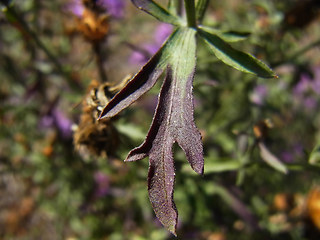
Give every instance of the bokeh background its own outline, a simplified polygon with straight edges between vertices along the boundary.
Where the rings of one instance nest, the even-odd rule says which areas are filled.
[[[160,22],[135,8],[129,0],[100,0],[97,8],[92,1],[62,0],[14,0],[6,7],[2,1],[0,17],[0,239],[65,239],[156,240],[175,239],[156,219],[148,199],[147,188],[148,159],[137,162],[123,163],[127,153],[142,142],[148,130],[157,101],[160,83],[141,99],[113,119],[100,122],[95,121],[103,100],[108,101],[128,78],[136,73],[157,50],[173,30],[172,26]],[[249,52],[273,68],[278,78],[264,79],[237,71],[218,61],[199,40],[197,70],[194,83],[196,123],[202,134],[205,154],[205,175],[201,177],[192,172],[182,151],[176,146],[175,153],[176,180],[174,197],[179,212],[178,239],[238,240],[245,239],[320,239],[320,154],[320,54],[319,1],[313,0],[226,0],[211,0],[204,19],[204,24],[230,33],[241,32],[244,40],[232,43],[233,47]],[[168,1],[159,1],[165,7]]]

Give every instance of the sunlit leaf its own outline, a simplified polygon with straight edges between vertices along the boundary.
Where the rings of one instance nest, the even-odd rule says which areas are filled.
[[[266,65],[262,62],[251,55],[240,51],[233,48],[227,43],[218,36],[214,34],[201,30],[199,30],[199,34],[205,41],[216,56],[219,59],[228,65],[238,70],[249,73],[257,75],[260,77],[268,78],[272,77],[276,77],[272,70]]]
[[[131,0],[135,6],[141,10],[142,10],[153,16],[160,21],[168,23],[175,25],[180,25],[182,24],[182,20],[176,16],[173,15],[165,9],[163,8],[152,0]]]
[[[288,171],[285,165],[275,156],[270,152],[263,142],[260,142],[258,145],[260,150],[260,154],[263,160],[269,165],[275,169],[285,174],[288,172]]]

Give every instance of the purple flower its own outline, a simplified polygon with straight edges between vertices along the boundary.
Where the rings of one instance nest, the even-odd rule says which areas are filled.
[[[143,47],[143,49],[138,49],[133,52],[129,58],[129,62],[132,64],[142,63],[146,63],[153,54],[158,50],[159,46],[155,44],[145,44]]]
[[[69,12],[70,12],[76,16],[79,17],[81,17],[83,13],[84,9],[84,7],[81,1],[82,0],[68,0],[70,1],[66,4],[64,9]]]
[[[104,173],[100,171],[99,171],[94,174],[94,179],[96,184],[95,195],[97,197],[102,197],[108,194],[110,186],[110,183],[109,176]]]
[[[320,67],[316,67],[314,70],[314,77],[312,85],[312,87],[315,93],[320,94]]]
[[[294,95],[301,95],[305,93],[311,89],[312,88],[311,84],[311,80],[309,76],[305,74],[302,74],[300,80],[296,85],[293,90]]]
[[[56,127],[63,138],[70,138],[72,135],[72,128],[71,130],[72,125],[72,121],[68,118],[66,117],[64,113],[59,110],[55,108],[54,108],[47,114],[41,118],[40,123],[40,127],[45,128],[49,128]]]
[[[124,0],[97,0],[96,3],[100,6],[105,9],[107,13],[109,13],[112,17],[117,18],[121,18],[124,16],[125,2]],[[72,13],[73,14],[78,17],[81,17],[83,13],[85,6],[83,5],[81,0],[69,0],[69,1],[65,6],[65,10]]]
[[[157,51],[169,36],[172,32],[173,28],[171,24],[162,23],[157,26],[153,36],[154,38],[154,43],[150,44],[146,43],[139,49],[140,48],[135,49],[131,56],[129,58],[129,62],[132,64],[142,64],[147,62],[151,56],[157,52]]]
[[[125,2],[124,0],[97,0],[98,4],[102,5],[108,12],[109,14],[115,18],[121,18],[124,16]]]
[[[64,115],[65,114],[57,109],[54,109],[52,115],[56,126],[64,138],[68,138],[72,136],[72,121]]]
[[[317,96],[315,96],[320,94],[320,69],[315,67],[314,72],[314,78],[312,79],[309,75],[303,74],[301,76],[300,80],[296,85],[293,90],[293,94],[294,100],[299,104],[297,105],[302,106],[307,110],[314,110],[317,106],[318,101],[318,97]]]
[[[253,92],[251,96],[251,100],[254,104],[259,105],[263,105],[264,102],[267,95],[268,91],[267,87],[264,85],[257,85],[253,90]]]
[[[309,110],[314,110],[316,108],[317,104],[317,100],[313,97],[309,96],[310,97],[306,97],[303,99],[303,103],[304,107],[308,109]]]
[[[154,33],[154,39],[157,46],[161,46],[164,42],[170,35],[172,33],[173,27],[172,25],[165,23],[160,23],[156,29]]]
[[[294,161],[297,157],[301,157],[303,154],[303,147],[300,143],[296,143],[290,150],[286,150],[281,153],[281,159],[286,163],[290,163],[294,162]]]

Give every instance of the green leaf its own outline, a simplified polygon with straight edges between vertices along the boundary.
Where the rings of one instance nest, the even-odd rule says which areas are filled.
[[[260,150],[260,154],[262,158],[268,165],[281,172],[285,174],[287,174],[288,171],[286,167],[277,157],[273,155],[265,145],[264,143],[260,142],[258,145]]]
[[[216,56],[216,57],[222,61],[226,64],[238,70],[248,73],[254,74],[260,77],[267,78],[276,77],[272,70],[265,64],[251,55],[240,51],[233,48],[227,43],[218,36],[214,34],[199,29],[199,34],[205,41]]]
[[[179,26],[179,25],[183,25],[183,20],[178,17],[173,15],[165,9],[153,1],[151,0],[131,0],[134,5],[141,10],[151,15],[160,21],[168,23]]]
[[[205,174],[216,173],[228,171],[234,171],[239,169],[242,167],[242,163],[238,160],[228,159],[224,159],[217,161],[213,161],[213,159],[206,159]]]
[[[203,26],[199,26],[199,28],[209,33],[216,35],[226,42],[236,42],[244,40],[249,37],[251,33],[250,32],[246,32],[228,31],[224,31],[209,27]]]
[[[309,156],[308,162],[310,163],[308,164],[314,165],[318,165],[319,167],[320,163],[320,145],[318,144],[317,144],[312,151]]]

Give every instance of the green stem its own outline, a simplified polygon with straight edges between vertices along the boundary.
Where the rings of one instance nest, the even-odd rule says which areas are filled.
[[[195,1],[193,0],[184,0],[186,13],[187,19],[187,21],[188,27],[195,28],[196,28],[196,16],[195,5]]]
[[[198,21],[198,24],[201,24],[202,21],[206,10],[208,6],[209,0],[198,0],[196,4],[196,17]]]

